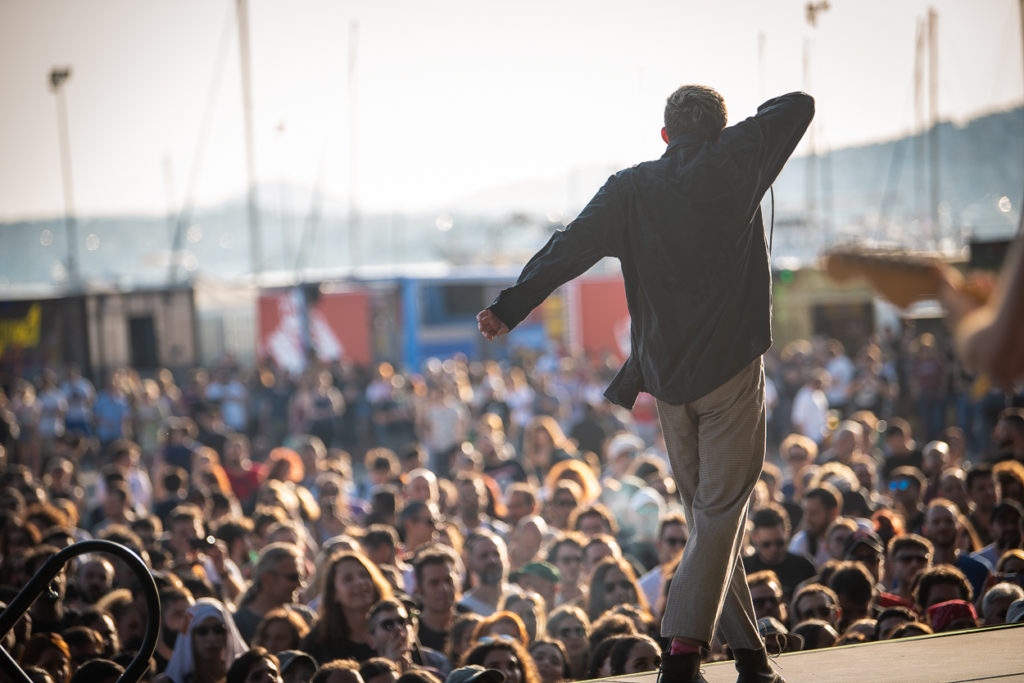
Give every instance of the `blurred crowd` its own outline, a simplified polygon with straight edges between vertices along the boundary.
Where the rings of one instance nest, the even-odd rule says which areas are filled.
[[[38,376],[4,376],[0,396],[0,600],[9,602],[51,555],[81,539],[109,539],[136,551],[155,577],[162,607],[157,648],[144,680],[189,683],[258,681],[551,683],[657,670],[665,643],[658,628],[667,588],[688,541],[652,398],[643,394],[632,412],[613,406],[601,396],[617,363],[549,352],[504,363],[432,359],[415,373],[335,361],[293,377],[270,366],[242,367],[231,360],[181,376],[119,369],[97,386],[73,367],[46,369]],[[960,369],[941,338],[911,333],[874,339],[850,351],[834,339],[796,341],[766,356],[769,455],[749,507],[745,567],[761,632],[775,653],[1024,621],[1022,526],[1024,483],[1024,396],[993,391]],[[6,636],[3,646],[38,683],[115,680],[142,644],[149,614],[137,575],[118,557],[94,553],[76,558]],[[714,643],[707,660],[728,659],[728,643]]]

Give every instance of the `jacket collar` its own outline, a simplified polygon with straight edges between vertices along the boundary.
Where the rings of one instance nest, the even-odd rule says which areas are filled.
[[[680,149],[693,149],[698,148],[709,142],[706,138],[697,134],[689,133],[685,133],[671,139],[663,157],[668,156],[676,151]]]

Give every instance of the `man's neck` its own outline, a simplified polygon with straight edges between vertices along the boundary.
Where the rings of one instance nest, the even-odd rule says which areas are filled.
[[[473,598],[487,604],[496,606],[499,602],[502,594],[502,584],[493,585],[481,584],[468,591],[469,595]]]
[[[434,631],[443,632],[448,630],[454,620],[454,611],[450,609],[445,611],[435,611],[424,609],[419,618],[430,630]]]
[[[959,558],[960,554],[959,550],[955,545],[941,546],[934,544],[934,558],[933,562],[935,565],[944,564],[955,564]]]
[[[286,604],[278,601],[265,594],[261,593],[245,606],[246,609],[255,614],[260,615],[264,615],[271,610]]]
[[[914,597],[912,589],[914,581],[912,579],[905,582],[898,582],[895,593],[899,596],[913,603],[914,601]]]
[[[583,592],[579,584],[567,584],[563,583],[559,585],[559,594],[563,601],[567,601],[572,600],[583,595]]]

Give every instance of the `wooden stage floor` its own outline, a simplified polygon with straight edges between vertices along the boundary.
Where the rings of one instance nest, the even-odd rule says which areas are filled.
[[[994,681],[1024,681],[1024,624],[862,644],[818,650],[783,654],[775,660],[775,667],[788,683],[807,681],[848,682],[919,682],[924,683]],[[706,664],[702,670],[709,683],[735,682],[737,675],[732,661]],[[658,675],[651,673],[600,679],[605,683],[655,683]]]

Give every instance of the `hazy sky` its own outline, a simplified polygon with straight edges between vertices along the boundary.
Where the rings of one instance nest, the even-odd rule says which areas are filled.
[[[939,14],[939,114],[957,119],[1021,104],[1024,93],[1018,0],[834,0],[813,29],[806,23],[805,0],[523,0],[513,3],[473,0],[250,0],[256,163],[259,181],[315,185],[342,199],[349,192],[349,78],[350,26],[357,21],[355,100],[356,197],[364,210],[458,211],[460,197],[527,178],[559,178],[575,167],[606,164],[609,170],[660,155],[661,112],[666,94],[684,82],[708,83],[723,92],[734,121],[753,113],[760,100],[789,90],[808,89],[816,98],[819,147],[833,148],[899,136],[914,126],[913,75],[916,25],[933,5]],[[245,164],[235,0],[0,0],[0,220],[61,215],[64,211],[55,98],[48,88],[48,73],[54,65],[71,65],[73,73],[65,88],[70,134],[74,202],[79,215],[138,212],[158,215],[182,207],[193,168],[199,168],[193,199],[200,205],[214,204],[245,190]],[[804,81],[802,62],[805,46],[811,56],[811,82]],[[204,144],[200,144],[206,110],[211,118]]]

